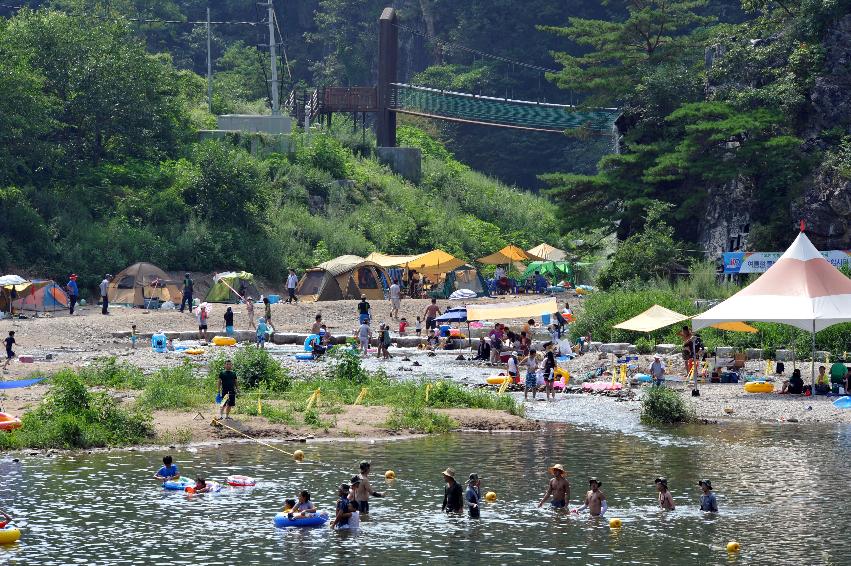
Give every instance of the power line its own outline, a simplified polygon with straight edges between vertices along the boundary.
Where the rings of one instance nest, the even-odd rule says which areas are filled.
[[[497,60],[514,65],[544,72],[558,73],[559,70],[544,67],[514,60],[504,57],[443,40],[443,39],[398,23],[392,24],[400,29],[405,30],[413,34],[421,36],[452,48]]]
[[[208,24],[206,20],[201,21],[185,20],[168,20],[162,19],[132,18],[123,16],[120,18],[130,21],[142,23],[157,23],[180,24]],[[256,26],[261,24],[261,22],[240,21],[209,21],[211,25],[215,24],[220,25],[245,25]],[[62,12],[68,15],[80,15],[93,18],[104,19],[117,19],[109,16],[87,13],[83,12],[79,13],[74,13]],[[21,10],[30,7],[16,5],[0,4],[1,7],[17,10]]]

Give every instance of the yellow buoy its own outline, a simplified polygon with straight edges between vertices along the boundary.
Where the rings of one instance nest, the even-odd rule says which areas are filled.
[[[732,553],[734,552],[738,552],[740,549],[740,545],[741,544],[736,541],[731,541],[727,543],[726,548],[727,551]]]
[[[396,473],[392,470],[387,470],[384,475],[385,479],[388,480],[392,480],[396,478]]]
[[[293,454],[293,458],[298,461],[302,461],[304,458],[304,454],[302,450],[296,450]]]
[[[7,525],[6,527],[0,528],[0,545],[4,545],[11,544],[19,540],[21,535],[19,529],[12,525]]]
[[[497,496],[495,492],[491,491],[486,493],[485,498],[486,501],[491,503],[496,501],[497,500]]]
[[[611,518],[609,522],[609,526],[612,528],[620,528],[622,525],[622,520],[618,518]]]

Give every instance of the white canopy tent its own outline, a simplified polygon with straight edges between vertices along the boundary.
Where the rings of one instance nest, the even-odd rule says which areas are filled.
[[[746,321],[783,323],[811,332],[813,355],[812,385],[815,386],[815,333],[833,325],[851,321],[851,281],[826,260],[802,231],[796,239],[776,263],[755,281],[722,303],[693,318],[692,324],[695,330],[723,322]]]

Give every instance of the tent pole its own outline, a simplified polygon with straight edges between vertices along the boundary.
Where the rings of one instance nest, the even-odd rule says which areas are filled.
[[[811,376],[811,394],[815,395],[815,365],[816,361],[815,356],[816,352],[815,331],[815,322],[813,319],[813,324],[811,336],[812,342],[812,353]]]

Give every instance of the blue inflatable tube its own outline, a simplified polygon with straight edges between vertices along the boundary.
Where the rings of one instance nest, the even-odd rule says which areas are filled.
[[[308,517],[289,520],[287,513],[282,512],[275,515],[274,521],[275,526],[279,528],[296,527],[312,527],[324,525],[328,520],[328,515],[325,513],[321,513]]]
[[[304,361],[309,360],[313,360],[313,354],[311,353],[299,353],[295,354],[295,359]]]
[[[833,402],[833,404],[836,408],[843,409],[851,409],[851,396],[843,396]]]
[[[176,480],[172,480],[163,482],[163,488],[167,490],[183,491],[187,487],[195,487],[195,481],[185,477],[181,477]]]

